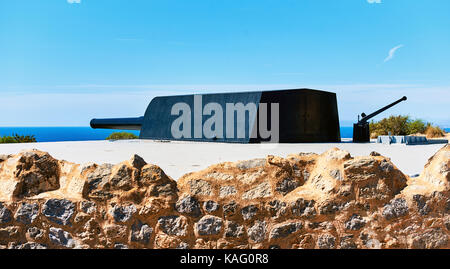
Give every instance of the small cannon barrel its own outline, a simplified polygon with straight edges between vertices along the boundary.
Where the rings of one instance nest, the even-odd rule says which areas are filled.
[[[91,128],[98,129],[96,128],[105,129],[112,129],[133,130],[141,130],[142,125],[144,117],[135,117],[131,118],[115,118],[99,119],[95,119],[95,118],[90,121],[90,124]]]
[[[366,116],[362,116],[364,117],[358,122],[360,123],[364,123],[368,121],[370,119],[381,113],[390,108],[403,101],[406,101],[408,97],[404,96],[402,98],[380,109]]]

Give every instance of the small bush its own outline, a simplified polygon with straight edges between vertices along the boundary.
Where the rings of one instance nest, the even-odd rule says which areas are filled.
[[[417,120],[411,121],[408,124],[408,133],[411,134],[424,134],[427,129],[428,125],[423,121],[419,119],[415,119]]]
[[[409,116],[392,116],[383,119],[378,122],[373,122],[369,123],[371,132],[371,138],[376,138],[381,135],[387,135],[390,133],[393,135],[403,135],[422,134],[426,134],[428,138],[437,137],[441,137],[445,135],[444,131],[438,127],[419,119],[411,120]]]
[[[132,133],[126,132],[113,132],[105,139],[108,140],[113,140],[130,139],[136,139],[139,137]]]
[[[409,134],[409,116],[390,116],[389,118],[385,118],[378,122],[373,122],[373,120],[370,124],[370,129],[372,133],[371,137],[375,136],[374,138],[378,137],[380,135],[387,135],[390,133],[389,132],[394,135],[405,135]]]
[[[442,129],[437,126],[433,126],[429,125],[426,130],[425,133],[426,137],[429,138],[436,138],[443,137],[445,136],[445,132]]]
[[[34,135],[29,135],[25,136],[21,135],[15,134],[11,136],[6,136],[0,137],[0,143],[26,143],[37,142]]]

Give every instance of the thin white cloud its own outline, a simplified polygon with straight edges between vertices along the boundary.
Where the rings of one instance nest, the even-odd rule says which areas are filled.
[[[389,51],[389,55],[384,59],[384,62],[387,62],[391,60],[391,58],[392,60],[397,50],[405,46],[401,44],[402,45],[399,45],[393,48]]]
[[[370,4],[375,4],[373,3],[379,4],[383,2],[380,0],[368,0],[366,1]]]
[[[81,2],[81,0],[68,0],[66,1],[70,4],[80,4]]]

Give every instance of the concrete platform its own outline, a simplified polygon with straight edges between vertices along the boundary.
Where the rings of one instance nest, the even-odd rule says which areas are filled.
[[[321,153],[333,147],[337,147],[350,152],[352,156],[368,155],[372,151],[378,152],[384,156],[390,157],[395,165],[407,175],[420,174],[428,159],[445,144],[415,145],[394,144],[390,145],[373,143],[363,144],[356,144],[347,142],[339,143],[297,144],[236,144],[192,142],[170,141],[172,142],[147,140],[120,140],[116,141],[88,141],[66,142],[33,143],[23,144],[0,144],[0,154],[14,154],[26,149],[37,149],[49,152],[53,157],[81,164],[91,162],[100,163],[117,163],[129,159],[133,154],[137,154],[145,159],[149,163],[157,164],[172,178],[177,179],[186,173],[203,169],[213,164],[228,161],[234,161],[265,157],[270,154],[284,157],[292,153],[307,152]]]

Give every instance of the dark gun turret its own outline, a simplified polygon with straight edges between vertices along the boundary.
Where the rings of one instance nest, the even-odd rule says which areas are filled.
[[[368,115],[364,113],[360,114],[362,118],[360,120],[358,115],[358,123],[355,123],[353,127],[353,142],[370,142],[370,129],[368,121],[370,119],[390,108],[394,106],[403,101],[404,101],[408,100],[407,99],[406,95],[400,99]]]
[[[335,93],[309,89],[292,89],[286,90],[235,92],[210,94],[167,96],[156,97],[151,100],[143,117],[130,118],[94,119],[90,122],[91,128],[140,130],[140,139],[199,141],[208,142],[245,143],[256,143],[267,142],[278,143],[327,142],[340,142],[340,133],[336,95]]]

